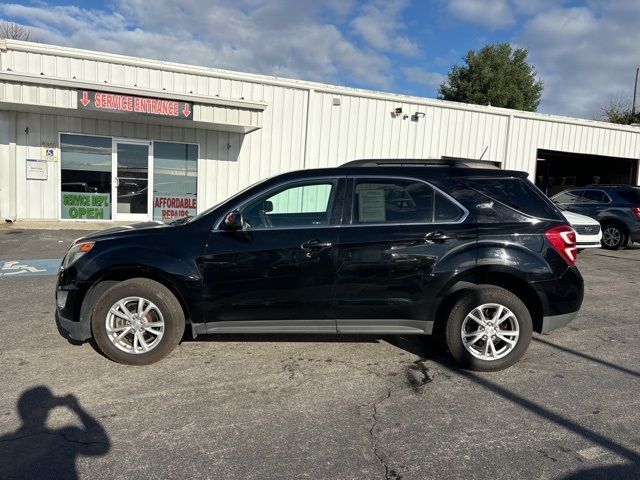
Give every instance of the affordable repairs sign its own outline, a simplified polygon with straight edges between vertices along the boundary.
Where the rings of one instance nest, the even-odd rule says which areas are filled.
[[[143,97],[96,91],[86,90],[77,90],[78,96],[77,105],[78,109],[108,112],[115,113],[123,113],[147,115],[159,117],[187,120],[193,120],[193,103],[160,98]]]
[[[154,219],[164,221],[177,219],[196,215],[197,211],[197,204],[195,196],[182,196],[184,197],[172,196],[156,196],[154,199]]]

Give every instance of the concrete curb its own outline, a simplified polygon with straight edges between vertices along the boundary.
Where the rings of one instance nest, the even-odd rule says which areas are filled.
[[[21,229],[30,230],[34,229],[45,230],[81,230],[94,231],[103,230],[119,226],[128,225],[133,222],[94,222],[72,221],[59,221],[55,220],[49,221],[37,221],[19,220],[17,221],[6,221],[0,224],[0,230],[11,229]]]

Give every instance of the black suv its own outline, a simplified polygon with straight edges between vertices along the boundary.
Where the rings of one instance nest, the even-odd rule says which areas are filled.
[[[217,333],[312,333],[396,335],[442,333],[452,355],[466,368],[489,371],[509,367],[525,353],[533,331],[545,333],[569,322],[576,314],[583,300],[583,280],[576,266],[575,234],[555,205],[526,179],[526,173],[423,162],[353,161],[342,167],[291,172],[262,181],[199,215],[168,224],[146,223],[94,233],[74,242],[63,261],[55,291],[59,324],[76,341],[92,338],[108,358],[127,364],[148,364],[163,358],[180,342],[186,326],[193,335]]]
[[[554,196],[552,200],[566,210],[594,218],[599,221],[602,227],[602,247],[607,249],[616,250],[626,246],[630,242],[640,242],[640,188],[626,185],[607,185],[597,184],[578,188],[571,188]]]

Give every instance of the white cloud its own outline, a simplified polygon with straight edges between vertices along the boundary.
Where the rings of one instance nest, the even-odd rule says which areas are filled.
[[[598,117],[601,106],[611,97],[624,92],[630,99],[635,69],[640,62],[640,2],[602,1],[589,3],[589,7],[557,7],[534,16],[525,25],[516,41],[529,49],[531,62],[535,65],[545,84],[540,111],[573,115],[588,118]]]
[[[379,51],[385,51],[397,53],[407,56],[415,56],[419,53],[417,45],[407,37],[400,33],[405,29],[398,16],[406,6],[406,0],[375,0],[363,6],[359,15],[350,23],[354,33],[361,38],[371,47]]]
[[[551,9],[567,2],[567,0],[511,0],[514,6],[518,13],[529,15],[535,14],[544,11]]]
[[[491,28],[497,28],[512,26],[516,20],[510,6],[506,0],[449,0],[448,5],[449,12],[459,19],[466,22],[479,24]]]
[[[88,9],[71,5],[64,6],[0,4],[0,14],[30,26],[36,36],[45,42],[82,48],[234,70],[293,77],[326,82],[353,82],[373,87],[390,88],[393,82],[393,71],[387,52],[411,52],[416,48],[407,38],[394,32],[402,27],[396,19],[385,24],[384,31],[394,48],[379,48],[371,35],[365,49],[347,38],[336,25],[358,17],[370,10],[359,10],[355,0],[187,0],[180,2],[165,0],[118,0],[110,10]],[[400,13],[399,8],[390,10],[372,4],[371,8]]]
[[[430,88],[435,89],[439,87],[441,83],[445,81],[446,75],[436,72],[430,72],[418,67],[404,67],[402,71],[407,81]]]

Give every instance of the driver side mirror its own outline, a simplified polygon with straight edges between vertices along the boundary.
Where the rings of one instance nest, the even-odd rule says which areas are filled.
[[[265,200],[262,204],[262,211],[266,213],[272,212],[273,210],[273,203],[270,201],[269,200]]]
[[[222,223],[223,230],[228,231],[238,231],[243,229],[244,222],[243,219],[242,214],[239,210],[235,210],[228,213]]]

